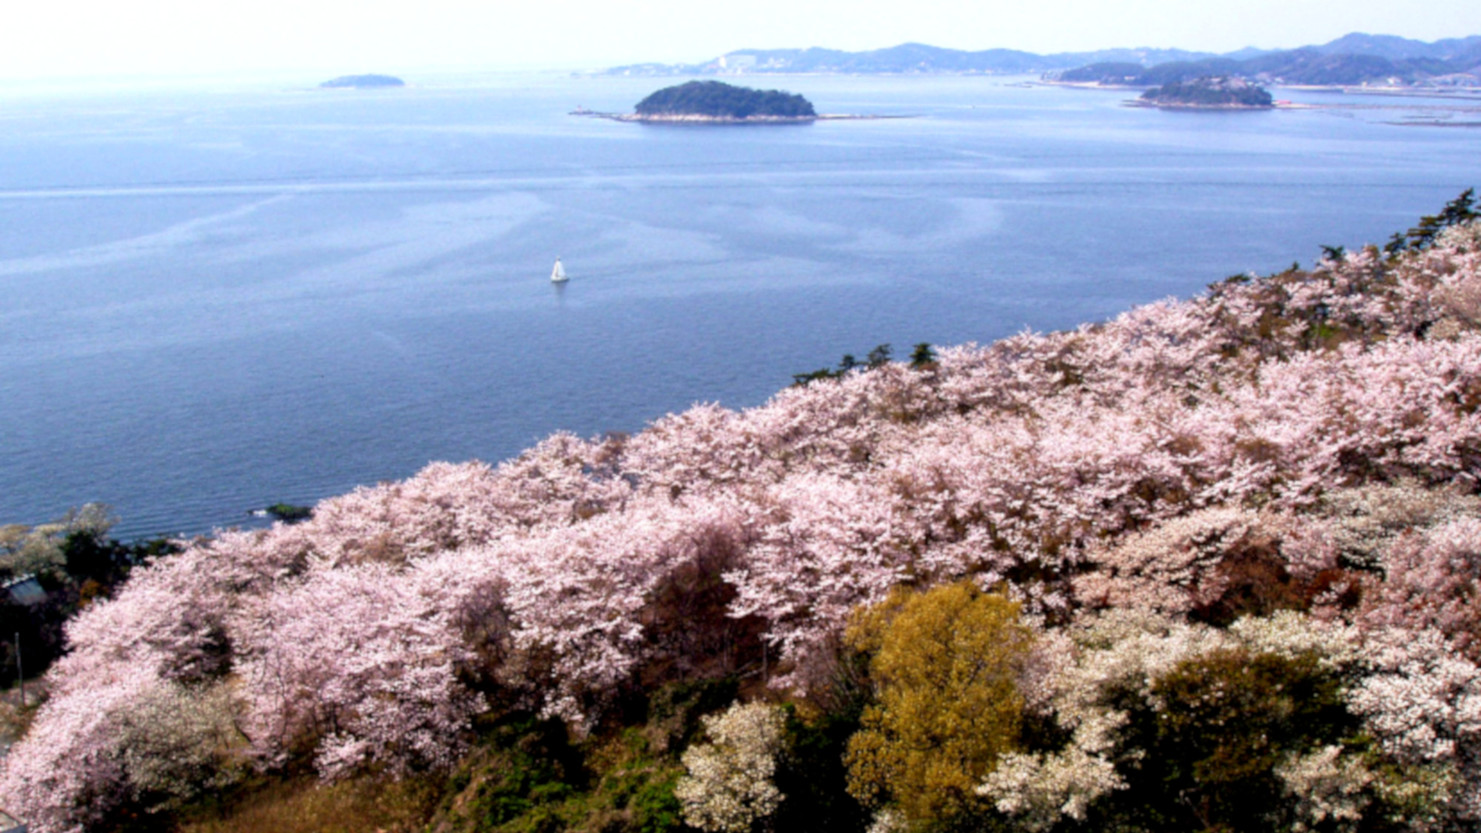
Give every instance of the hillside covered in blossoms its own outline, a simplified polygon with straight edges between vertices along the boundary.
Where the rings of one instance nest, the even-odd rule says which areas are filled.
[[[947,348],[790,387],[751,411],[699,405],[628,436],[553,436],[507,463],[433,463],[414,477],[323,501],[306,522],[202,539],[145,566],[68,625],[69,652],[49,671],[50,696],[2,765],[0,804],[40,830],[217,829],[273,789],[331,793],[357,784],[419,786],[411,811],[379,809],[387,829],[492,830],[1310,831],[1471,830],[1481,820],[1481,225],[1461,200],[1441,218],[1380,249],[1334,254],[1313,269],[1226,280],[1195,299],[1154,303],[1076,330]]]

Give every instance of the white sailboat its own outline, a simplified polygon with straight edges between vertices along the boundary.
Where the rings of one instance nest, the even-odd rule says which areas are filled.
[[[550,279],[553,283],[564,283],[569,279],[559,257],[557,257],[551,274]]]

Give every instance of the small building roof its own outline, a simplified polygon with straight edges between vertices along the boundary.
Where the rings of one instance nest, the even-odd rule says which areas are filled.
[[[11,601],[17,604],[26,605],[38,604],[46,600],[47,594],[33,574],[28,574],[6,581],[0,586],[9,596]],[[0,827],[0,833],[4,832],[7,828]]]

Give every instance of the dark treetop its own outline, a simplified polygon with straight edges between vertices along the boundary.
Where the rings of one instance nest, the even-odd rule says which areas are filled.
[[[658,90],[645,98],[634,107],[638,116],[701,116],[717,118],[738,119],[758,117],[783,118],[811,118],[817,116],[813,106],[804,96],[773,90],[764,91],[739,87],[716,81],[691,81],[684,84]]]

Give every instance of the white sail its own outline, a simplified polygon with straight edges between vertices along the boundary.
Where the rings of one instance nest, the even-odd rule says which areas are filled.
[[[557,257],[551,275],[550,280],[557,283],[564,282],[568,280],[566,273],[559,257]]]

